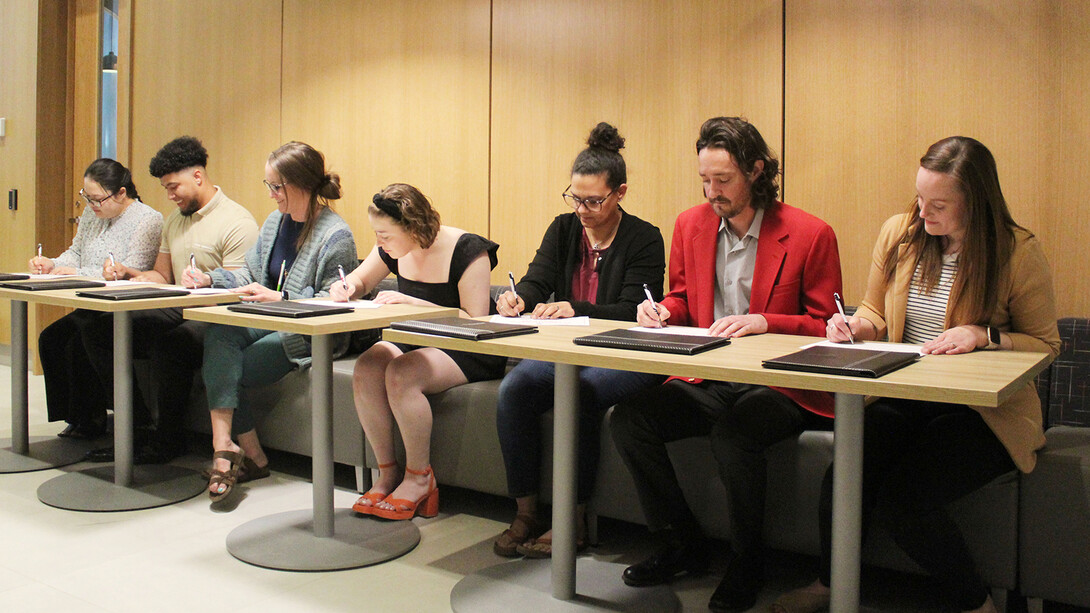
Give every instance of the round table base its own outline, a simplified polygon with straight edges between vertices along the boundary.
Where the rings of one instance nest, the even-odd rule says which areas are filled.
[[[577,559],[577,592],[573,600],[560,600],[552,597],[550,560],[520,560],[489,567],[467,576],[455,585],[451,593],[451,608],[458,613],[506,613],[513,610],[542,612],[584,612],[588,611],[668,613],[680,611],[680,601],[668,585],[635,588],[625,585],[620,577],[625,566],[583,557]]]
[[[228,552],[238,559],[256,566],[277,570],[302,571],[329,571],[356,568],[378,564],[400,556],[412,550],[420,542],[420,532],[412,521],[388,521],[360,515],[348,509],[335,509],[334,514],[334,535],[328,538],[316,537],[313,530],[313,510],[303,510],[280,513],[250,521],[229,532],[226,543]]]
[[[163,465],[142,465],[133,467],[133,482],[128,488],[114,484],[114,465],[108,465],[62,475],[45,482],[37,490],[38,499],[46,505],[69,510],[95,512],[112,512],[145,509],[163,506],[186,500],[204,492],[208,484],[197,471],[167,464]]]
[[[91,441],[59,438],[55,436],[45,436],[41,437],[29,437],[29,454],[25,455],[13,452],[11,439],[0,439],[0,474],[29,472],[69,465],[81,461],[87,452],[97,444]]]

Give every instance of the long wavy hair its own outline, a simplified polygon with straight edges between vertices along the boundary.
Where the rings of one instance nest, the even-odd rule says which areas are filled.
[[[919,162],[922,168],[955,178],[965,199],[967,218],[966,230],[959,257],[958,272],[951,289],[951,322],[958,324],[988,324],[995,308],[1000,274],[1009,262],[1014,246],[1014,228],[1020,228],[1013,219],[1001,190],[994,156],[982,143],[969,137],[952,136],[932,144]],[[914,258],[921,271],[921,282],[927,294],[933,290],[941,277],[943,246],[942,237],[929,235],[920,216],[918,196],[908,210],[910,222],[901,237],[886,253],[884,267],[886,284],[892,283],[900,257],[900,245],[908,245],[904,257]]]

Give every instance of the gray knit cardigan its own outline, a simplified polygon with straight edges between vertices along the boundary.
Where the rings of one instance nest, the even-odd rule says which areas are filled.
[[[289,299],[300,299],[328,296],[331,283],[339,281],[338,265],[343,266],[346,272],[353,271],[359,263],[353,235],[346,221],[329,207],[322,207],[310,235],[304,243],[291,267],[285,274],[284,287]],[[228,288],[240,287],[256,281],[263,284],[268,277],[270,256],[284,214],[274,210],[263,223],[256,243],[245,255],[245,266],[231,270],[220,268],[210,272],[213,287]],[[280,332],[280,338],[288,358],[299,366],[307,366],[311,359],[310,336]],[[341,356],[348,350],[349,333],[332,335],[333,358]]]

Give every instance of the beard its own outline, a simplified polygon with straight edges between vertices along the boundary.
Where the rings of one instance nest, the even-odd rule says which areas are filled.
[[[190,216],[199,210],[201,207],[200,203],[195,199],[192,199],[179,205],[179,211],[182,216]]]
[[[746,208],[746,204],[732,202],[731,200],[721,197],[709,200],[709,201],[717,215],[725,220],[735,217],[739,214]]]

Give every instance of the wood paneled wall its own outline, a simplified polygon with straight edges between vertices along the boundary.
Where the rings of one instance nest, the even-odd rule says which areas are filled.
[[[372,249],[374,242],[366,212],[373,194],[393,182],[413,184],[432,200],[445,223],[484,235],[489,233],[488,171],[489,167],[489,46],[490,21],[488,0],[424,0],[413,2],[361,2],[289,0],[284,3],[283,114],[280,141],[301,140],[324,152],[328,166],[341,175],[344,198],[334,207],[353,227],[361,257]]]
[[[132,142],[119,145],[119,152],[131,150],[131,158],[121,161],[130,167],[143,201],[166,215],[176,210],[156,180],[147,172],[150,159],[164,144],[181,135],[197,136],[209,152],[208,175],[227,195],[249,209],[260,223],[274,207],[262,183],[265,159],[280,144],[281,94],[281,0],[132,0],[132,75],[131,114],[120,119],[119,134],[128,134]]]
[[[919,159],[931,143],[954,134],[975,137],[989,147],[996,158],[1004,192],[1016,221],[1038,234],[1052,263],[1060,315],[1090,315],[1090,297],[1085,272],[1090,270],[1090,253],[1081,237],[1089,215],[1080,195],[1090,189],[1090,175],[1079,161],[1090,153],[1086,91],[1090,84],[1086,5],[1077,1],[1040,2],[1012,1],[879,3],[866,0],[787,2],[785,70],[786,198],[829,220],[839,235],[847,301],[858,302],[864,291],[871,250],[880,225],[888,216],[906,210],[915,194],[915,175]]]
[[[617,126],[625,138],[629,191],[622,205],[628,211],[661,227],[668,249],[676,214],[702,200],[695,150],[700,125],[710,116],[747,115],[775,150],[781,148],[781,101],[782,13],[779,1],[751,0],[730,3],[730,16],[720,14],[724,5],[716,0],[670,3],[647,0],[621,2],[602,0],[493,1],[492,154],[492,238],[502,245],[495,279],[502,279],[509,269],[522,276],[552,218],[569,210],[559,196],[569,183],[571,163],[581,150],[592,127],[602,120]]]

